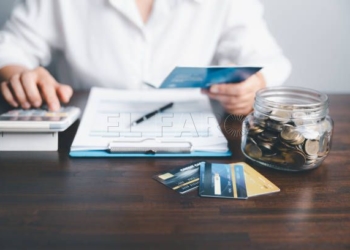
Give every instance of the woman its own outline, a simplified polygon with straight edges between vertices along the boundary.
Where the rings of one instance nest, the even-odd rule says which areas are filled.
[[[238,84],[220,84],[211,87],[209,91],[202,91],[211,98],[218,100],[229,113],[238,114],[246,114],[251,111],[256,91],[264,87],[282,84],[290,72],[290,64],[270,34],[262,17],[263,9],[258,0],[223,0],[219,1],[203,0],[78,0],[71,1],[60,0],[26,0],[15,8],[11,18],[0,33],[0,61],[1,93],[12,106],[27,109],[31,107],[39,107],[45,101],[51,110],[57,110],[60,106],[60,101],[66,103],[70,100],[74,89],[82,89],[97,86],[119,88],[142,88],[144,81],[158,85],[175,66],[239,65],[264,66],[263,70],[246,81]],[[50,63],[53,54],[60,52],[57,61],[58,80],[54,79],[44,67]],[[65,85],[58,82],[70,83]]]

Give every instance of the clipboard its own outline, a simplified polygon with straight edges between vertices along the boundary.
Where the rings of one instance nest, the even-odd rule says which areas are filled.
[[[192,152],[188,154],[170,153],[155,154],[151,155],[152,154],[139,153],[117,154],[112,154],[105,150],[90,150],[88,151],[72,151],[68,154],[72,157],[77,158],[171,158],[175,158],[182,157],[180,158],[203,157],[231,157],[232,155],[231,151],[216,153],[210,152]]]
[[[196,151],[192,151],[192,146],[191,142],[181,141],[162,141],[155,139],[145,139],[140,141],[114,141],[110,143],[107,150],[91,150],[71,151],[70,154],[71,157],[158,157],[224,157],[228,157],[232,155],[231,151],[229,150],[225,152],[212,152]]]
[[[89,97],[81,122],[71,147],[70,157],[180,157],[228,157],[232,155],[228,147],[228,143],[220,128],[211,108],[209,100],[197,90],[158,90],[119,90],[92,88]],[[157,107],[173,101],[173,107],[136,126],[130,126],[131,122]]]

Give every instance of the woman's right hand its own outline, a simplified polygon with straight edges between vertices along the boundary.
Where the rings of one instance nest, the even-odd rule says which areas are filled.
[[[33,70],[23,70],[10,76],[7,81],[2,82],[0,90],[5,100],[11,105],[16,108],[20,107],[24,109],[35,108],[39,108],[45,102],[48,106],[49,110],[56,111],[60,108],[60,101],[64,103],[68,103],[73,94],[73,90],[70,86],[58,83],[50,73],[45,68],[39,67]],[[1,69],[2,75],[7,75],[3,73],[11,67],[10,65]]]

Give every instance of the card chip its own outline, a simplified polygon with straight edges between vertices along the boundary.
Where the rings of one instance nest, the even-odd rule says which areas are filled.
[[[170,173],[166,173],[164,174],[158,176],[158,177],[163,180],[166,180],[173,177],[173,176],[175,176]]]

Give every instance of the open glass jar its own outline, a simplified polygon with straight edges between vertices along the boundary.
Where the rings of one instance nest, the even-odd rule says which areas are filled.
[[[245,156],[256,164],[282,170],[291,171],[299,171],[311,169],[318,167],[323,161],[330,151],[333,128],[333,121],[328,114],[328,106],[329,104],[327,95],[321,93],[310,89],[290,87],[274,87],[263,89],[257,92],[254,107],[254,111],[246,117],[243,123],[241,149]]]

